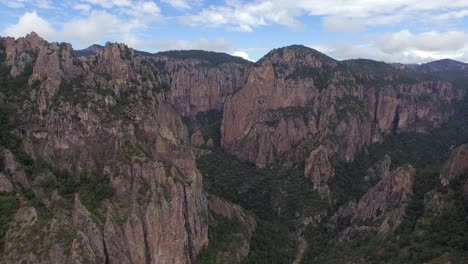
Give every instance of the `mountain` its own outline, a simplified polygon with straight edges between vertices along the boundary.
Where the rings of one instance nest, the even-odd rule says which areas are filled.
[[[244,87],[228,99],[225,105],[222,127],[222,146],[231,153],[242,159],[251,161],[262,167],[272,164],[281,163],[287,165],[305,161],[305,176],[310,177],[315,187],[325,194],[329,191],[327,183],[334,174],[332,160],[352,161],[361,150],[374,143],[381,142],[387,135],[408,132],[426,132],[446,122],[454,114],[453,104],[463,97],[464,90],[454,88],[450,82],[429,79],[424,76],[396,69],[386,63],[367,60],[336,61],[312,49],[301,46],[290,46],[270,52],[251,68]]]
[[[78,51],[65,43],[49,43],[33,32],[23,38],[0,37],[0,263],[423,263],[464,263],[468,260],[467,235],[468,195],[467,186],[468,100],[463,63],[441,61],[432,65],[407,67],[364,59],[338,61],[308,47],[295,45],[273,50],[255,64],[223,53],[199,51],[174,51],[152,54],[131,49],[123,44],[111,43]]]
[[[224,53],[191,50],[189,51],[171,51],[158,53],[150,57],[152,62],[157,66],[166,82],[171,86],[170,100],[178,112],[185,116],[192,116],[202,112],[217,111],[221,112],[226,98],[241,88],[251,63],[241,58],[228,55]]]
[[[195,263],[200,251],[208,245],[208,227],[213,214],[230,219],[248,219],[241,209],[215,198],[208,200],[202,188],[202,176],[197,169],[185,124],[170,99],[170,89],[163,74],[151,60],[122,44],[109,43],[84,56],[82,52],[74,52],[69,44],[48,43],[36,34],[32,33],[23,38],[0,38],[1,75],[0,90],[2,129],[0,154],[1,168],[1,263],[8,263]],[[254,225],[249,224],[246,233],[252,232]],[[210,206],[211,200],[223,206]]]
[[[438,72],[467,72],[468,70],[468,64],[461,62],[449,59],[444,59],[440,60],[427,63],[422,64],[417,67],[417,70],[421,72],[431,73]]]
[[[93,44],[95,45],[92,45],[87,48],[82,50],[77,50],[73,52],[78,56],[82,56],[86,57],[90,56],[95,55],[101,50],[105,47],[102,46],[97,44]]]

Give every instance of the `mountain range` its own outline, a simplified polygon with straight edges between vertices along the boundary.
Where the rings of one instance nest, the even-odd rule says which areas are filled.
[[[308,47],[295,45],[274,49],[255,63],[223,53],[195,50],[145,53],[114,42],[75,51],[68,43],[49,43],[33,32],[22,38],[0,37],[0,263],[434,263],[466,263],[468,259],[468,64],[451,60],[443,60],[417,65],[409,65],[360,59],[339,61]]]

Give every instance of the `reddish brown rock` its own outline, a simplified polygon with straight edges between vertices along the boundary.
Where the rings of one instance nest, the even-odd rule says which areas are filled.
[[[206,145],[205,144],[205,142],[203,138],[202,134],[200,130],[196,130],[192,135],[190,140],[191,144],[198,147]]]
[[[351,223],[350,227],[346,228],[340,236],[340,239],[349,239],[356,232],[375,232],[381,235],[386,235],[394,230],[400,224],[404,217],[405,209],[413,190],[413,182],[416,171],[411,165],[405,165],[394,170],[385,172],[382,179],[365,194],[361,198],[357,204],[352,203],[338,211],[337,218],[342,218],[351,217]]]
[[[13,190],[13,186],[11,182],[6,176],[1,173],[0,174],[0,192],[12,192]]]
[[[246,213],[240,206],[225,201],[218,197],[211,194],[207,196],[207,197],[210,210],[216,214],[239,223],[248,231],[250,236],[256,228],[256,223],[254,218]]]
[[[468,174],[468,143],[460,146],[453,150],[451,155],[444,168],[440,176],[441,183],[445,186],[449,184],[451,180],[456,179],[465,174]]]
[[[427,80],[416,74],[411,76],[384,63],[362,60],[355,60],[339,62],[311,49],[300,46],[292,46],[272,51],[253,66],[242,89],[230,97],[225,104],[222,126],[222,146],[237,157],[254,162],[260,167],[275,163],[289,164],[306,161],[306,176],[312,178],[316,188],[322,188],[333,174],[330,164],[336,159],[350,161],[365,147],[373,143],[382,141],[385,135],[403,132],[425,132],[446,122],[453,113],[451,104],[462,97],[463,91],[455,89],[449,82]],[[316,162],[317,154],[321,162]]]
[[[206,146],[209,148],[213,148],[214,146],[214,142],[212,138],[209,138],[206,143]]]
[[[250,251],[250,243],[252,235],[256,227],[256,223],[254,218],[246,213],[241,207],[225,201],[216,196],[209,194],[207,196],[210,212],[215,215],[212,215],[211,225],[215,225],[217,224],[214,216],[220,216],[230,221],[235,222],[240,225],[242,230],[236,236],[235,243],[220,252],[216,256],[217,263],[239,263],[246,257],[247,257]]]
[[[178,57],[171,56],[171,53],[160,53],[152,58],[162,71],[165,79],[170,85],[171,90],[169,99],[179,113],[185,116],[189,116],[194,115],[199,112],[206,112],[212,110],[222,110],[227,97],[235,92],[242,87],[250,64],[249,62],[241,59],[213,62],[207,59],[188,56],[184,58],[179,57],[186,53],[191,51],[181,51]],[[202,51],[198,51],[208,57],[214,57],[220,55],[230,57],[225,54],[214,54]]]
[[[25,240],[25,251],[7,251],[0,253],[0,261],[38,263],[50,263],[49,259],[53,256],[53,263],[195,263],[200,252],[208,243],[208,204],[202,189],[202,177],[196,167],[193,154],[187,146],[189,142],[188,132],[179,114],[169,100],[169,93],[158,88],[164,80],[157,68],[144,57],[124,45],[108,43],[94,55],[86,57],[76,57],[69,44],[47,43],[34,34],[20,39],[0,38],[0,48],[6,55],[5,63],[12,67],[12,75],[30,74],[25,69],[33,68],[25,88],[30,92],[25,96],[18,92],[18,98],[5,98],[4,104],[20,113],[15,117],[25,124],[20,132],[23,142],[23,149],[35,160],[42,160],[52,165],[59,171],[67,171],[71,177],[94,177],[93,171],[98,173],[110,181],[115,193],[112,199],[106,199],[94,208],[87,208],[83,199],[77,196],[72,204],[56,190],[41,192],[44,199],[48,200],[47,206],[52,215],[45,226],[41,227],[43,239],[52,243],[39,250],[33,247],[38,242]],[[13,155],[7,155],[5,165],[6,171],[12,174],[13,183],[25,187],[30,178],[39,178],[34,172],[30,175],[21,170]],[[64,223],[59,226],[67,239],[55,239],[58,233],[49,221]],[[35,182],[32,187],[34,193],[39,193]],[[31,236],[26,231],[17,237]]]
[[[306,175],[310,175],[311,179],[314,184],[314,188],[319,190],[319,192],[325,195],[329,195],[329,190],[327,184],[330,176],[331,178],[334,174],[334,170],[329,158],[328,150],[322,146],[319,147],[312,151],[309,156],[306,162],[305,173]]]
[[[23,169],[19,166],[18,165],[14,155],[13,154],[10,150],[6,149],[3,152],[3,156],[4,170],[11,175],[12,181],[14,183],[18,184],[22,187],[26,189],[30,189],[31,187],[31,183]]]

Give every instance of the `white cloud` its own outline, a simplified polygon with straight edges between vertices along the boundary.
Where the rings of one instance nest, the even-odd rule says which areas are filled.
[[[381,48],[382,51],[390,54],[404,51],[410,49],[414,49],[429,52],[445,51],[458,50],[464,47],[468,42],[468,34],[461,31],[452,31],[442,32],[432,31],[414,34],[407,30],[394,33],[384,33],[376,42],[377,46]]]
[[[91,6],[87,4],[79,3],[72,5],[73,9],[83,11],[89,11],[91,10]]]
[[[246,60],[252,61],[252,59],[250,58],[248,53],[244,51],[236,51],[232,53],[233,56],[237,56],[242,58]]]
[[[155,3],[152,1],[145,1],[143,2],[139,2],[134,4],[130,7],[125,9],[126,13],[132,16],[136,19],[140,21],[144,21],[148,22],[157,20],[161,19],[160,10],[159,6]]]
[[[435,19],[440,20],[458,19],[463,18],[466,16],[468,16],[468,9],[463,9],[465,10],[455,11],[449,12],[441,14],[435,17]]]
[[[369,43],[363,44],[338,43],[332,44],[320,44],[310,46],[337,59],[367,58],[376,60],[380,60],[389,62],[416,63],[426,62],[440,59],[449,58],[468,62],[468,34],[460,31],[452,31],[442,32],[430,31],[417,34],[414,34],[407,30],[402,31],[393,33],[386,33],[380,36],[377,36],[376,40]]]
[[[129,0],[85,0],[83,1],[94,5],[100,6],[104,8],[123,7],[127,7],[132,5],[132,2]]]
[[[77,42],[84,45],[98,42],[101,37],[109,33],[112,33],[120,27],[123,23],[116,17],[106,12],[92,12],[91,15],[85,18],[81,19],[72,20],[64,24],[61,30],[56,34],[59,36],[70,41]]]
[[[159,50],[189,50],[193,49],[198,50],[221,51],[226,51],[231,44],[222,38],[217,39],[213,41],[209,41],[209,40],[202,38],[195,41],[191,41],[176,39],[157,42],[151,43],[150,46]]]
[[[4,29],[3,34],[8,36],[19,37],[24,36],[32,31],[34,31],[43,37],[49,39],[56,39],[56,33],[53,28],[51,24],[47,21],[39,16],[36,12],[27,12],[22,16],[20,17],[17,24],[11,25]]]
[[[0,3],[10,8],[23,8],[27,5],[32,5],[38,8],[45,9],[50,9],[51,5],[50,0],[0,0]]]
[[[177,9],[190,9],[191,7],[191,6],[188,1],[184,0],[161,0],[161,2],[168,4],[173,7]]]
[[[102,41],[116,39],[134,47],[140,44],[139,38],[134,33],[143,26],[139,21],[135,20],[125,21],[120,19],[114,15],[103,11],[94,11],[88,16],[83,18],[73,19],[62,24],[59,28],[55,28],[46,20],[38,15],[37,12],[27,12],[20,17],[17,23],[9,26],[3,31],[3,35],[16,37],[20,37],[34,31],[47,40],[60,42],[65,41],[75,43],[82,47]]]
[[[27,12],[20,16],[17,22],[8,26],[0,33],[6,35],[17,37],[24,36],[32,31],[36,32],[41,36],[49,41],[55,41],[60,42],[64,41],[76,44],[78,49],[95,43],[107,41],[118,41],[123,42],[130,46],[137,48],[143,43],[140,39],[139,35],[143,34],[150,24],[162,19],[161,11],[158,5],[154,1],[148,0],[139,0],[135,1],[127,0],[82,0],[81,2],[69,3],[66,6],[80,11],[81,15],[75,16],[68,18],[63,16],[61,21],[53,19],[49,20],[39,15],[37,11]],[[43,8],[50,0],[29,0],[37,4],[42,3]],[[26,3],[27,0],[17,0],[18,3]],[[96,8],[97,5],[102,8]]]
[[[236,1],[228,1],[227,6],[211,6],[202,10],[199,14],[182,17],[182,22],[193,26],[198,25],[217,26],[224,25],[236,30],[249,32],[253,30],[254,27],[267,25],[273,23],[288,26],[296,29],[301,24],[294,18],[301,13],[299,9],[292,9],[290,8],[293,4],[287,1],[257,1],[253,3],[243,3]]]
[[[323,22],[324,27],[327,31],[342,32],[352,32],[359,31],[363,30],[365,26],[365,22],[361,19],[355,19],[347,18],[336,16],[327,16],[322,19],[322,24]]]
[[[10,8],[20,8],[24,7],[24,4],[26,0],[10,0],[12,1],[6,0],[1,0],[0,3],[1,3],[6,6]]]
[[[36,6],[43,9],[48,9],[52,8],[51,3],[49,0],[36,0],[35,3]]]
[[[188,25],[220,26],[241,31],[252,31],[254,27],[276,24],[297,28],[300,24],[297,18],[304,15],[319,16],[336,18],[330,22],[330,18],[324,19],[325,25],[331,28],[342,28],[346,26],[343,22],[350,21],[354,23],[353,27],[359,27],[356,19],[364,20],[366,26],[401,22],[407,19],[420,19],[423,13],[436,13],[456,11],[461,8],[468,8],[468,1],[464,0],[443,1],[439,0],[426,0],[423,5],[420,1],[408,0],[382,0],[378,1],[362,0],[299,0],[295,1],[277,0],[268,0],[245,1],[227,0],[224,4],[212,5],[203,9],[197,14],[186,16],[181,20]],[[336,21],[337,16],[342,20]]]

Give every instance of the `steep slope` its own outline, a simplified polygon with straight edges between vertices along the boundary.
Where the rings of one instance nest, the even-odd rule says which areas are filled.
[[[222,111],[227,96],[232,94],[242,87],[251,62],[222,53],[193,50],[191,51],[178,51],[162,52],[149,56],[153,62],[161,72],[164,79],[169,85],[171,91],[169,99],[179,113],[185,116],[193,116],[200,112],[218,111]]]
[[[442,59],[444,60],[440,60],[422,64],[415,68],[419,71],[426,73],[447,72],[458,73],[458,74],[462,73],[462,74],[467,72],[468,70],[468,64],[466,63],[461,62],[449,59]]]
[[[447,186],[451,182],[465,179],[465,182],[462,182],[463,188],[465,195],[468,195],[468,182],[465,175],[468,175],[468,144],[465,144],[458,147],[453,150],[450,158],[444,167],[441,173],[440,178],[442,185]]]
[[[352,202],[343,207],[338,210],[337,221],[344,221],[339,218],[349,218],[350,226],[345,229],[340,236],[340,239],[349,239],[357,232],[374,232],[381,235],[385,235],[396,229],[402,221],[405,213],[405,208],[412,193],[415,170],[411,165],[399,167],[393,171],[389,171],[389,156],[383,163],[387,166],[377,176],[382,179],[378,182],[363,195],[357,203]]]
[[[353,160],[358,152],[373,143],[381,142],[386,135],[403,132],[426,132],[445,123],[453,113],[453,104],[463,96],[463,90],[454,88],[450,82],[429,80],[420,75],[396,69],[384,63],[366,60],[336,61],[314,50],[301,46],[291,46],[285,48],[273,50],[252,67],[243,88],[228,99],[225,105],[222,126],[222,146],[230,152],[240,158],[254,162],[261,167],[276,163],[289,164],[305,161],[305,175],[311,178],[315,188],[325,195],[330,192],[327,184],[334,173],[332,164],[335,159],[347,161]]]
[[[76,57],[69,44],[48,43],[32,32],[24,38],[0,38],[1,69],[0,96],[3,114],[1,152],[2,189],[9,192],[5,197],[20,197],[8,201],[16,207],[2,226],[7,228],[2,236],[1,263],[29,262],[44,263],[195,263],[199,253],[208,243],[208,203],[202,189],[202,179],[189,148],[187,129],[168,99],[169,94],[161,87],[164,82],[158,70],[144,58],[124,45],[108,43],[94,55],[87,57]]]

